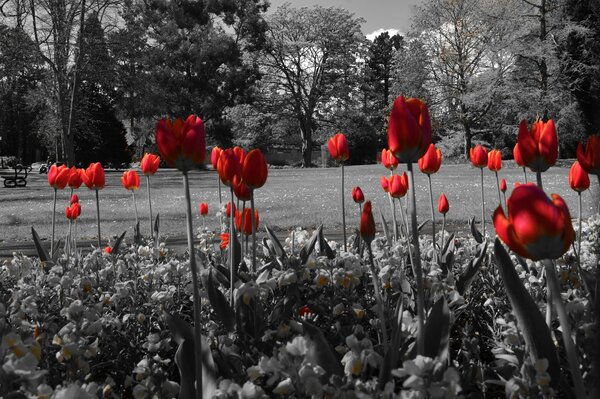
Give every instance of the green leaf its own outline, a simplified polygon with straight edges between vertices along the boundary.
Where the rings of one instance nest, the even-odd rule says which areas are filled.
[[[235,315],[222,292],[215,286],[212,274],[212,269],[210,269],[207,281],[207,291],[209,300],[217,316],[229,332],[233,332],[235,328]]]
[[[419,233],[423,227],[431,220],[428,219],[424,221],[418,225],[417,230]]]
[[[464,295],[477,273],[482,263],[483,259],[487,253],[487,242],[479,246],[478,253],[476,258],[470,260],[468,265],[458,279],[456,284],[456,288],[460,295]]]
[[[119,250],[124,238],[126,231],[124,231],[118,238],[113,246],[111,253],[114,256],[118,255]]]
[[[158,247],[159,243],[159,229],[160,225],[159,218],[159,214],[157,213],[155,220],[153,230],[154,228],[155,246],[156,247]]]
[[[403,295],[400,295],[397,302],[392,323],[392,333],[389,348],[384,357],[383,366],[380,371],[379,380],[379,385],[380,389],[384,388],[386,383],[391,379],[391,370],[397,367],[398,360],[400,353],[402,338],[402,325],[403,303]]]
[[[277,256],[281,258],[285,258],[286,254],[282,245],[278,239],[273,231],[266,225],[265,224],[265,229],[274,249]]]
[[[391,240],[391,236],[389,231],[387,223],[380,209],[379,212],[383,229],[388,245],[391,246],[392,242]]]
[[[321,224],[318,229],[314,232],[310,240],[304,245],[299,254],[302,264],[306,263],[310,255],[314,250],[315,246],[321,230],[322,230],[323,226],[322,224]]]
[[[55,246],[54,251],[51,255],[52,255],[52,260],[55,264],[58,259],[60,255],[60,251],[59,251],[61,247],[62,239],[60,239],[56,242]]]
[[[561,377],[561,371],[556,349],[549,330],[541,313],[537,305],[527,291],[519,277],[508,254],[497,237],[494,244],[494,252],[499,274],[503,281],[507,295],[513,309],[513,312],[517,318],[518,325],[527,345],[533,363],[541,359],[547,359],[549,365],[547,371],[551,377],[551,385],[556,389],[559,385]]]
[[[475,225],[475,218],[471,217],[468,222],[469,224],[471,233],[475,239],[479,244],[483,243],[483,237]]]
[[[433,358],[439,356],[441,363],[445,363],[448,356],[449,350],[450,318],[450,314],[448,306],[444,297],[442,295],[433,306],[425,324],[425,335],[424,339],[425,343],[425,351],[424,355]]]
[[[233,256],[234,274],[237,274],[237,269],[241,261],[241,245],[236,233],[230,235],[230,239],[228,247],[228,254],[227,259],[228,265],[231,265],[231,256]]]
[[[304,328],[305,338],[306,338],[313,342],[309,346],[309,350],[306,356],[307,360],[312,363],[321,366],[325,371],[324,377],[328,380],[331,375],[343,376],[344,372],[340,360],[327,341],[322,332],[318,327],[304,320],[302,324]]]
[[[328,259],[335,259],[336,256],[335,253],[331,248],[325,239],[323,233],[323,229],[319,230],[319,248],[321,253],[323,253],[324,252]]]
[[[48,262],[51,258],[46,249],[42,246],[41,241],[38,234],[32,225],[31,229],[34,243],[40,261],[44,262]]]

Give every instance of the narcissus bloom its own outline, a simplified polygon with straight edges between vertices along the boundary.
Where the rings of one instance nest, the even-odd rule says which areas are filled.
[[[438,212],[442,214],[446,214],[449,210],[449,203],[444,193],[442,193],[439,198],[438,203]]]
[[[569,183],[572,189],[578,192],[582,192],[588,189],[590,185],[590,181],[588,173],[583,169],[578,161],[575,161],[572,166],[570,170],[569,177]]]
[[[389,192],[389,184],[388,179],[384,176],[382,176],[380,180],[380,183],[382,188],[385,192]]]
[[[262,187],[266,182],[268,175],[268,166],[265,157],[259,149],[252,149],[245,157],[242,167],[242,179],[247,186],[252,189],[256,189]]]
[[[56,166],[58,165],[54,164],[50,167],[48,174],[48,182],[50,186],[56,189],[64,189],[68,182],[70,177],[71,171],[66,165]]]
[[[470,159],[474,167],[481,168],[485,168],[488,163],[488,150],[484,147],[479,144],[475,147],[470,149]]]
[[[252,216],[251,218],[252,213],[250,208],[245,208],[243,212],[236,211],[235,217],[236,229],[246,235],[252,235]],[[256,229],[258,229],[259,223],[259,215],[257,210],[255,210]],[[242,226],[242,215],[244,220],[243,225],[243,229]]]
[[[504,194],[507,190],[507,186],[506,181],[503,177],[500,182],[500,189]]]
[[[233,149],[227,149],[221,152],[217,165],[217,170],[220,178],[223,183],[228,186],[232,185],[234,176],[238,176],[241,175],[241,166],[238,158],[234,153]]]
[[[200,203],[199,208],[200,213],[202,216],[206,216],[208,213],[208,204],[203,202],[204,203]]]
[[[191,115],[184,121],[181,119],[177,119],[173,122],[168,119],[161,119],[156,126],[156,141],[161,155],[169,166],[174,166],[183,171],[188,171],[194,164],[203,164],[205,157],[205,132],[203,120],[195,115]]]
[[[524,119],[519,126],[518,140],[519,150],[524,165],[528,167],[535,172],[545,172],[549,167],[554,165],[558,157],[558,139],[556,129],[553,121],[544,122],[539,120],[534,123],[528,131],[527,123]]]
[[[525,167],[519,148],[519,145],[517,141],[513,149],[513,154],[514,160],[517,165],[521,167]]]
[[[432,136],[430,119],[427,106],[421,101],[415,98],[411,98],[405,99],[402,95],[396,98],[390,114],[388,125],[388,147],[397,158],[400,163],[410,163],[417,162],[425,153],[431,143]]]
[[[574,240],[575,236],[568,207],[562,198],[556,194],[552,194],[552,199],[548,198],[542,189],[533,184],[520,184],[515,188],[507,202],[508,218],[500,205],[494,213],[493,220],[497,234],[507,246],[521,256],[534,260],[549,259],[555,259],[563,255],[570,247]]]
[[[502,169],[502,155],[500,151],[496,149],[492,150],[488,153],[488,165],[487,165],[490,171],[496,172]]]
[[[347,141],[345,135],[341,133],[337,133],[337,134],[330,138],[328,142],[328,147],[331,157],[337,161],[346,161],[349,157],[349,149]]]
[[[600,136],[596,135],[591,135],[588,139],[587,144],[584,151],[583,143],[580,142],[577,149],[577,159],[583,169],[589,174],[600,175]]]
[[[77,218],[81,213],[81,207],[79,203],[78,202],[74,202],[68,207],[66,207],[66,215],[67,219],[72,220],[76,220]]]
[[[134,190],[138,189],[140,184],[140,180],[139,176],[135,170],[129,170],[124,172],[121,178],[122,185],[128,190]]]
[[[388,181],[388,191],[390,195],[394,198],[401,198],[405,196],[408,190],[409,185],[408,181],[408,177],[405,171],[402,175],[392,175]]]
[[[422,173],[429,174],[437,173],[441,167],[442,159],[442,154],[440,149],[436,148],[434,144],[430,144],[427,151],[418,161],[418,165]]]
[[[83,181],[81,175],[84,171],[73,166],[70,170],[68,182],[69,187],[73,189],[78,189],[81,185]]]
[[[387,149],[383,149],[381,153],[381,161],[384,167],[385,167],[390,170],[394,170],[398,165],[398,160],[391,151]]]
[[[81,175],[83,181],[86,186],[90,189],[94,189],[96,190],[103,189],[105,185],[105,174],[104,170],[99,162],[95,163],[91,163],[85,171]]]
[[[157,171],[159,167],[160,163],[160,157],[151,153],[145,153],[141,161],[140,166],[143,174],[147,176],[154,175]]]
[[[367,201],[364,206],[360,221],[360,233],[363,240],[368,244],[372,242],[375,236],[376,229],[375,226],[375,222],[373,217],[372,210],[371,201]]]
[[[356,186],[358,187],[354,187],[352,191],[352,197],[355,203],[361,203],[365,201],[364,195],[360,187]]]
[[[233,190],[236,197],[241,201],[250,201],[252,197],[252,191],[243,181],[240,176],[236,175],[233,180]]]
[[[218,169],[217,168],[218,161],[222,151],[224,151],[219,147],[217,146],[213,147],[213,148],[211,152],[211,163],[213,167],[214,170]]]

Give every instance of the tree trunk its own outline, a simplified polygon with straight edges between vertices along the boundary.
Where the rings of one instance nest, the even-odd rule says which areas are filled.
[[[466,120],[463,120],[463,125],[465,138],[464,142],[465,146],[465,156],[468,161],[470,158],[470,151],[472,143],[472,136],[470,123]]]
[[[303,120],[300,125],[301,125],[302,151],[302,159],[303,157],[302,165],[304,168],[308,168],[312,166],[312,149],[313,145],[312,138],[312,123],[310,118],[303,118]]]

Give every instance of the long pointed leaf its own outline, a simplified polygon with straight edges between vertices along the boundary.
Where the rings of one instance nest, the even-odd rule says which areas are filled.
[[[42,245],[38,234],[32,225],[31,229],[34,243],[39,259],[43,262],[47,262],[51,259],[50,256],[47,251]]]
[[[387,242],[387,243],[390,247],[392,242],[391,240],[391,237],[386,220],[385,219],[380,209],[379,212],[383,229]]]
[[[482,263],[483,259],[487,253],[487,242],[481,246],[480,245],[479,251],[480,251],[476,258],[471,260],[468,265],[464,271],[460,276],[456,284],[457,291],[462,295],[466,292],[477,273]]]
[[[334,259],[336,255],[335,254],[335,253],[329,245],[324,237],[322,228],[319,232],[319,247],[321,252],[324,252],[328,259]]]
[[[476,218],[472,217],[469,220],[469,224],[471,233],[475,239],[479,244],[483,243],[483,235],[479,231],[475,225],[475,219]]]
[[[286,258],[286,254],[282,245],[278,239],[273,231],[266,225],[265,224],[265,229],[274,248],[278,257],[282,258]]]
[[[304,320],[303,324],[305,336],[314,342],[309,347],[309,351],[306,358],[322,367],[325,371],[325,376],[327,381],[331,375],[343,376],[344,372],[339,358],[331,348],[328,342],[319,328]]]
[[[403,295],[401,294],[396,305],[395,316],[393,322],[391,339],[389,349],[385,354],[382,368],[380,374],[379,386],[382,390],[391,377],[391,370],[397,367],[398,360],[402,337],[402,316],[404,307],[403,306]]]
[[[118,255],[119,250],[124,238],[126,231],[124,231],[118,238],[113,246],[111,253],[113,255]]]
[[[159,229],[160,231],[159,213],[157,213],[155,220],[153,229],[154,231],[155,247],[158,247],[159,243]]]
[[[217,288],[216,288],[214,283],[211,269],[208,276],[207,283],[207,291],[209,300],[217,316],[228,331],[233,332],[235,328],[235,315],[222,292]]]
[[[433,358],[438,357],[443,364],[446,361],[449,350],[450,316],[450,315],[448,306],[444,297],[442,295],[435,304],[434,304],[425,324],[425,356]]]
[[[299,254],[302,264],[306,263],[310,255],[314,250],[316,243],[320,233],[318,233],[322,230],[323,226],[324,225],[320,225],[318,229],[314,232],[310,240],[304,245]]]

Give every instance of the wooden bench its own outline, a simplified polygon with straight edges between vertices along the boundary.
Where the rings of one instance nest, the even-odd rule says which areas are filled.
[[[0,175],[4,180],[4,186],[8,188],[19,187],[25,187],[27,183],[27,178],[29,170],[30,172],[30,167],[18,164],[12,168],[14,172],[7,172],[0,174]]]

